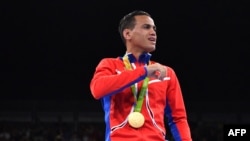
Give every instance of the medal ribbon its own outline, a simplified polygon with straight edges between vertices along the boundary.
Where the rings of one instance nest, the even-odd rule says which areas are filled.
[[[141,112],[141,108],[143,103],[144,97],[146,93],[148,85],[149,78],[147,77],[146,77],[143,82],[141,89],[139,93],[138,100],[137,97],[137,92],[135,84],[131,86],[132,91],[134,96],[135,102],[136,100],[136,105],[134,109],[134,112]],[[133,69],[131,64],[129,60],[127,55],[123,57],[123,61],[125,65],[126,69],[131,70]]]

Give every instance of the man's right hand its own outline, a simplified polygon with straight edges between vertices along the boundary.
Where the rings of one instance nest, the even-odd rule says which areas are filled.
[[[151,77],[161,80],[165,79],[163,78],[166,77],[166,73],[167,69],[166,71],[167,68],[164,66],[158,63],[154,63],[156,64],[151,64],[147,66],[148,77]]]

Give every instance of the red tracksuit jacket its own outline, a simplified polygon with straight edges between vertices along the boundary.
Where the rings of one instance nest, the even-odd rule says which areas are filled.
[[[105,134],[105,141],[165,141],[166,130],[164,125],[164,116],[166,116],[168,120],[168,124],[175,141],[191,141],[190,129],[187,120],[186,112],[180,86],[176,75],[173,69],[166,66],[167,74],[163,81],[156,79],[150,78],[147,92],[144,99],[141,111],[145,118],[145,122],[143,126],[137,129],[131,127],[128,123],[127,118],[129,114],[133,110],[134,100],[133,94],[130,86],[137,83],[139,91],[144,79],[147,75],[147,71],[145,67],[145,63],[149,62],[151,55],[152,54],[146,53],[140,56],[139,60],[136,60],[132,54],[127,54],[131,63],[132,63],[137,67],[132,70],[127,70],[121,57],[113,58],[105,58],[101,60],[96,68],[94,75],[90,83],[91,92],[94,98],[101,100],[105,116],[106,129]],[[152,60],[151,63],[155,63]]]

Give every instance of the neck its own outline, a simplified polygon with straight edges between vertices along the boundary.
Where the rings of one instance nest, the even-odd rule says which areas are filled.
[[[141,54],[145,53],[145,51],[136,49],[127,49],[126,53],[132,53],[134,57],[138,60],[140,59],[138,58],[142,55]]]

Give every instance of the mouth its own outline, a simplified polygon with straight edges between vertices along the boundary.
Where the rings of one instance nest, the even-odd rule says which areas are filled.
[[[156,38],[154,37],[150,37],[147,39],[153,43],[156,43]]]

